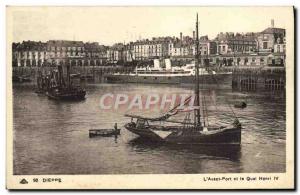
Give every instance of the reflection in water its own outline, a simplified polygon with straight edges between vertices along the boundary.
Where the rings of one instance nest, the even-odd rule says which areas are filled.
[[[14,86],[13,90],[14,96],[13,112],[14,116],[13,126],[14,130],[14,174],[127,174],[152,173],[156,174],[171,173],[216,173],[285,172],[285,138],[286,134],[285,127],[285,95],[266,92],[243,92],[227,90],[202,90],[201,93],[208,96],[211,104],[217,102],[217,107],[212,106],[208,107],[210,121],[222,121],[227,124],[232,122],[226,103],[226,98],[232,104],[237,101],[247,101],[247,108],[243,109],[233,108],[243,126],[241,146],[195,145],[170,145],[159,143],[150,143],[129,132],[122,126],[131,120],[123,116],[130,111],[123,108],[116,110],[102,110],[99,105],[100,96],[107,93],[136,94],[150,93],[189,94],[193,92],[193,88],[185,86],[147,85],[120,85],[100,84],[102,85],[88,85],[86,100],[79,102],[59,102],[50,100],[46,97],[33,94],[33,86]],[[101,137],[89,138],[88,130],[92,128],[112,128],[116,122],[121,129],[121,135],[117,137]],[[148,110],[140,111],[135,114],[144,114],[151,117],[160,115],[163,111],[156,107]]]
[[[238,162],[240,158],[241,146],[239,145],[188,145],[172,144],[168,144],[161,142],[152,142],[146,139],[139,137],[137,137],[128,143],[138,151],[157,150],[164,150],[183,153],[190,154],[199,155],[209,157],[220,158],[227,159],[234,162]]]

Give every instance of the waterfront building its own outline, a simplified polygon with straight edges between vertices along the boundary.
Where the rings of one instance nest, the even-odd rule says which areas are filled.
[[[76,59],[76,61],[71,60],[70,64],[75,65],[79,65],[79,61],[80,61],[85,57],[85,53],[84,44],[82,41],[78,41],[58,40],[50,40],[46,42],[47,50],[46,48],[47,58],[45,66],[46,65],[52,65],[65,64],[69,62],[68,60],[71,59]]]
[[[50,40],[45,43],[41,42],[28,41],[24,41],[21,43],[13,43],[12,50],[13,48],[13,66],[32,66],[30,67],[39,66],[53,66],[59,64],[63,64],[70,63],[75,66],[91,66],[96,65],[100,66],[106,63],[106,53],[107,47],[96,43],[84,43],[81,41],[54,40]]]
[[[274,52],[275,48],[275,44],[277,46],[276,51],[278,51],[278,45],[279,43],[279,47],[284,47],[285,43],[285,29],[279,28],[275,28],[274,25],[274,20],[272,20],[271,23],[271,27],[268,28],[259,33],[258,32],[257,40],[258,52],[261,53],[269,53]],[[283,49],[279,48],[279,52],[281,49],[283,52]]]
[[[13,43],[12,48],[12,56],[13,54],[12,65],[15,66],[42,66],[45,62],[47,58],[46,45],[47,44],[40,42],[28,41],[24,41],[21,43]]]
[[[81,64],[77,64],[77,65],[96,66],[101,66],[105,64],[107,60],[107,53],[108,47],[103,45],[99,45],[99,43],[95,42],[90,43],[88,42],[89,43],[84,43],[84,49],[85,53],[83,61],[79,62]]]
[[[285,53],[286,51],[286,37],[283,37],[283,41],[281,42],[279,38],[276,43],[274,45],[274,53]]]
[[[196,52],[195,37],[195,31],[192,36],[184,36],[181,32],[178,37],[154,37],[151,39],[143,39],[128,43],[117,43],[111,46],[100,45],[96,42],[89,43],[85,43],[81,41],[55,40],[50,40],[46,42],[23,41],[22,43],[13,43],[13,66],[52,66],[58,64],[62,64],[69,63],[75,66],[100,66],[110,64],[126,65],[130,64],[134,61],[138,61],[138,64],[149,65],[153,64],[153,59],[158,59],[162,60],[170,57],[173,65],[183,65],[192,61]],[[265,65],[276,64],[285,65],[286,40],[285,35],[285,29],[274,27],[274,21],[272,20],[271,26],[261,32],[237,33],[228,32],[224,33],[219,33],[215,39],[211,40],[206,36],[199,37],[199,53],[202,61],[204,59],[206,65],[232,66]]]
[[[124,47],[125,47],[123,43],[117,43],[113,45],[107,50],[107,62],[111,64],[111,63],[114,64],[119,63],[117,62],[122,62],[124,58],[123,59],[123,55]]]
[[[209,55],[201,58],[202,63],[205,64],[205,59],[207,59],[209,64],[209,65],[222,67],[223,66],[285,66],[285,54],[283,53],[256,53],[250,54],[244,53],[240,53],[238,54],[227,54],[221,55],[217,54],[213,55]]]
[[[244,53],[252,53],[256,51],[256,45],[257,47],[256,40],[256,33],[248,33],[244,34],[238,33],[235,34],[231,32],[226,32],[228,33],[222,33],[218,34],[216,38],[214,40],[217,44],[217,53],[221,55],[225,54]]]
[[[193,38],[188,36],[183,36],[181,32],[180,34],[180,38],[175,38],[175,37],[169,41],[168,47],[169,53],[168,51],[169,56],[178,57],[178,56],[185,57],[190,56],[195,54],[195,42]]]
[[[217,43],[214,41],[209,40],[208,37],[209,36],[203,36],[199,38],[199,54],[202,56],[217,54]]]
[[[152,40],[147,39],[139,40],[133,43],[133,55],[136,60],[148,60],[158,58],[167,57],[169,52],[169,44],[170,38],[168,37],[159,37],[157,38],[152,38]]]
[[[134,47],[133,42],[131,42],[125,45],[124,46],[123,53],[122,57],[123,55],[123,61],[126,62],[133,62],[135,59],[133,54],[134,52]]]

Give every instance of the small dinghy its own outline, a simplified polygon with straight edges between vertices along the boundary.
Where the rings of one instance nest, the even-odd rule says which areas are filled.
[[[246,102],[238,102],[234,104],[234,107],[237,108],[246,108],[247,106]]]
[[[107,137],[120,135],[120,131],[122,130],[117,128],[117,124],[116,123],[114,129],[90,129],[89,132],[89,137],[93,137],[98,136]]]

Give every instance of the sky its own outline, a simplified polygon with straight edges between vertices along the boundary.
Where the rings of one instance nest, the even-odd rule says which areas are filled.
[[[259,32],[271,26],[271,19],[275,20],[275,27],[286,28],[286,21],[291,18],[291,7],[8,7],[7,12],[7,17],[11,27],[12,39],[15,42],[21,42],[25,40],[41,41],[54,40],[72,40],[88,42],[98,42],[105,45],[111,45],[118,42],[128,42],[140,39],[162,36],[175,36],[179,37],[180,33],[191,36],[195,26],[196,13],[199,13],[199,36],[208,35],[211,40],[220,32]]]

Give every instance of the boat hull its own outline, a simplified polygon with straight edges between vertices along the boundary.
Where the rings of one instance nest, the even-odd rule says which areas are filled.
[[[136,83],[140,84],[144,83],[149,84],[194,84],[195,82],[195,76],[191,75],[187,76],[152,76],[132,75],[108,75],[105,80],[109,83]],[[226,85],[231,86],[232,84],[232,74],[230,73],[220,73],[218,74],[210,75],[212,74],[203,75],[199,75],[199,83],[202,84],[213,84]]]
[[[70,93],[55,93],[47,92],[46,94],[50,99],[59,100],[71,101],[73,100],[77,101],[75,100],[81,100],[85,99],[86,92],[84,91],[80,91],[82,92]]]
[[[221,131],[217,131],[216,133],[204,133],[200,131],[191,130],[187,129],[176,129],[170,130],[168,135],[166,137],[166,132],[161,131],[161,132],[156,131],[149,128],[143,129],[145,128],[138,128],[134,127],[129,124],[125,124],[125,128],[131,132],[144,138],[154,141],[170,143],[179,144],[241,144],[241,127],[234,127],[234,126],[226,128]],[[163,132],[162,135],[159,134]]]

